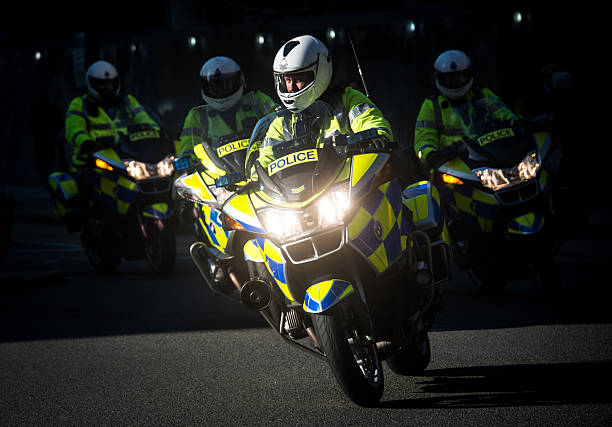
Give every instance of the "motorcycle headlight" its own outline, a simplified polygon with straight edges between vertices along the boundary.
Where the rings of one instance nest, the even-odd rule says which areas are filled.
[[[286,209],[267,209],[260,212],[262,223],[266,232],[282,240],[317,231],[335,225],[342,223],[345,215],[349,208],[349,197],[348,184],[346,183],[335,187],[327,192],[318,200],[313,204],[304,210]]]
[[[292,236],[301,234],[302,232],[301,222],[299,217],[302,212],[292,210],[268,209],[260,212],[260,217],[263,225],[266,232],[280,239],[285,239]]]
[[[540,163],[536,151],[531,151],[516,167],[505,169],[481,168],[473,171],[479,178],[484,186],[495,191],[503,188],[521,183],[535,178],[540,168]]]
[[[319,226],[325,227],[326,226],[342,222],[345,214],[349,207],[349,200],[348,185],[343,185],[338,188],[334,189],[326,194],[317,202],[318,220]]]
[[[171,175],[174,171],[173,156],[168,156],[156,164],[145,163],[134,160],[123,162],[127,167],[127,173],[133,178],[137,180],[158,177],[163,177]]]

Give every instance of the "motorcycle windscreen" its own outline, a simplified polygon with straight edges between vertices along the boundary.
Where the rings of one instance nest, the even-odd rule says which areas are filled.
[[[298,148],[278,158],[268,165],[266,169],[260,168],[259,171],[267,175],[263,180],[265,192],[272,196],[278,196],[279,191],[285,201],[290,202],[302,202],[311,198],[326,188],[336,177],[339,169],[343,164],[343,158],[329,145],[321,149],[304,147]],[[270,181],[274,185],[269,185]]]
[[[203,145],[210,159],[216,167],[223,170],[227,173],[243,173],[246,155],[249,142],[250,130],[243,131],[221,137],[214,145],[214,147],[210,147],[207,143]]]
[[[516,127],[508,127],[494,130],[477,138],[468,143],[468,149],[470,156],[465,161],[468,166],[472,169],[481,167],[504,168],[510,168],[515,166],[523,160],[527,154],[537,148],[535,141],[530,134],[526,134]]]
[[[513,167],[525,158],[526,154],[536,148],[533,138],[517,125],[519,117],[499,98],[495,96],[483,96],[476,99],[471,99],[467,102],[459,104],[452,104],[452,110],[453,114],[448,117],[449,128],[460,128],[469,151],[469,158],[466,162],[470,168],[486,167],[505,168]]]
[[[146,163],[156,163],[162,160],[169,155],[174,154],[174,144],[172,140],[168,138],[158,131],[154,130],[147,130],[136,134],[130,133],[127,138],[122,138],[116,148],[117,154],[122,158],[129,158]]]

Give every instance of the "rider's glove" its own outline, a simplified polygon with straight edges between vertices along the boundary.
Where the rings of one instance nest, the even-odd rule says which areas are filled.
[[[461,142],[457,141],[451,145],[431,152],[427,155],[426,162],[430,169],[436,169],[444,163],[455,158],[459,156],[465,152],[465,145]]]
[[[387,138],[387,137],[383,135],[379,135],[378,137],[372,138],[368,141],[367,148],[371,150],[384,151],[388,151],[394,148],[394,143]]]

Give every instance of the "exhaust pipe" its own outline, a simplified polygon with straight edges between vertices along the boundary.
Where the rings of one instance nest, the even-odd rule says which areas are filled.
[[[270,287],[266,281],[259,279],[251,279],[243,285],[240,291],[240,298],[243,305],[251,310],[260,311],[265,309],[269,306],[271,299],[271,291]]]

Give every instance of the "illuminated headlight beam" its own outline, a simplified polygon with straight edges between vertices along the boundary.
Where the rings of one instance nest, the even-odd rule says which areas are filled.
[[[505,169],[481,168],[473,171],[479,178],[484,186],[495,191],[503,188],[521,183],[535,178],[541,166],[537,155],[536,151],[531,151],[516,167]]]

